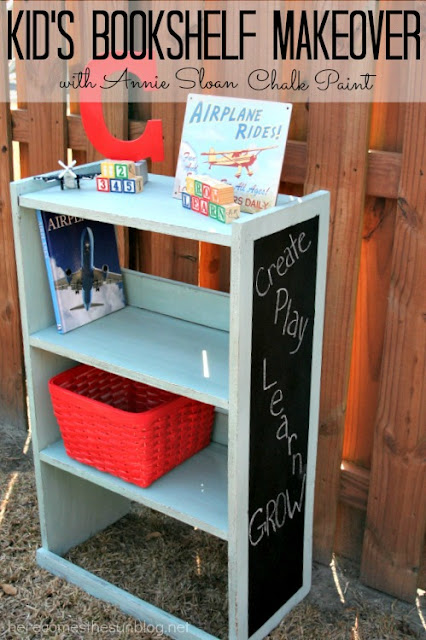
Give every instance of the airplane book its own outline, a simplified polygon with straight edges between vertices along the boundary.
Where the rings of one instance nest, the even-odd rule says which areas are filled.
[[[234,188],[234,199],[244,212],[254,213],[275,206],[278,192],[291,114],[292,105],[285,103],[220,97],[209,95],[188,94],[180,148],[178,158],[173,195],[179,198],[185,190],[186,176],[191,175],[204,175],[221,180]]]
[[[70,216],[38,211],[37,215],[58,332],[65,333],[124,307],[125,303],[122,276],[119,262],[117,244],[114,225]]]

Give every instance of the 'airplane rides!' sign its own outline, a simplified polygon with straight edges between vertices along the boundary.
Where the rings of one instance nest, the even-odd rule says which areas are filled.
[[[236,204],[240,205],[242,211],[253,213],[275,206],[279,185],[291,114],[291,104],[191,94],[188,98],[178,159],[174,189],[174,197],[180,197],[185,188],[187,175],[206,174],[233,186]]]

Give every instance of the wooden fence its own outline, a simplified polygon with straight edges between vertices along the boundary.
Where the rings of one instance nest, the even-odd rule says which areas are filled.
[[[359,561],[362,580],[368,585],[413,602],[418,587],[425,586],[424,542],[426,518],[425,483],[425,405],[423,389],[425,366],[425,278],[425,253],[424,215],[426,207],[426,106],[422,104],[298,104],[294,107],[280,191],[297,195],[327,188],[331,193],[331,216],[315,509],[314,558],[324,563],[330,562],[334,551]],[[87,141],[78,112],[78,104],[73,101],[68,116],[63,103],[35,104],[25,102],[27,81],[24,67],[17,66],[18,109],[10,110],[10,105],[0,103],[0,419],[21,427],[25,424],[24,377],[8,183],[12,176],[12,140],[18,143],[21,176],[57,169],[57,160],[65,157],[68,148],[79,163],[96,159],[96,153]],[[229,287],[229,254],[227,250],[191,241],[131,230],[128,237],[121,236],[123,261],[136,270],[223,290]],[[153,167],[156,173],[174,175],[185,104],[131,104],[104,105],[110,129],[117,137],[137,138],[149,117],[162,119],[165,137],[166,161]],[[7,56],[1,53],[0,82],[8,84]],[[0,19],[4,19],[5,6],[2,2]]]

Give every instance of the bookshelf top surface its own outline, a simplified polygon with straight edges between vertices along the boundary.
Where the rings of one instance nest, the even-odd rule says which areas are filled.
[[[231,246],[232,224],[225,224],[182,207],[181,201],[172,197],[174,178],[151,174],[142,194],[106,193],[98,192],[94,181],[82,181],[79,190],[63,190],[57,185],[34,191],[27,191],[19,196],[19,205],[24,207],[108,222],[115,224],[177,236],[227,246]],[[286,204],[290,198],[279,195],[279,206]],[[241,213],[241,221],[253,219],[252,214]]]
[[[61,190],[59,185],[21,195],[19,200],[20,206],[62,214],[98,220],[126,226],[209,242],[227,246],[231,245],[232,225],[227,225],[182,207],[181,201],[172,197],[173,178],[151,174],[142,194],[106,193],[98,192],[94,181],[82,181],[80,190]],[[241,214],[248,217],[250,214]]]

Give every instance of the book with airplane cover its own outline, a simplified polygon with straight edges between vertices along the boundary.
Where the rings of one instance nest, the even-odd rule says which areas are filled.
[[[187,175],[207,175],[231,185],[234,190],[234,199],[244,212],[254,213],[275,206],[278,192],[291,114],[292,105],[279,102],[220,97],[211,95],[188,94],[187,102],[173,192],[174,197],[180,197],[185,188]]]
[[[124,307],[125,303],[122,276],[119,261],[117,243],[114,225],[70,216],[38,211],[37,216],[58,332],[65,333]]]

